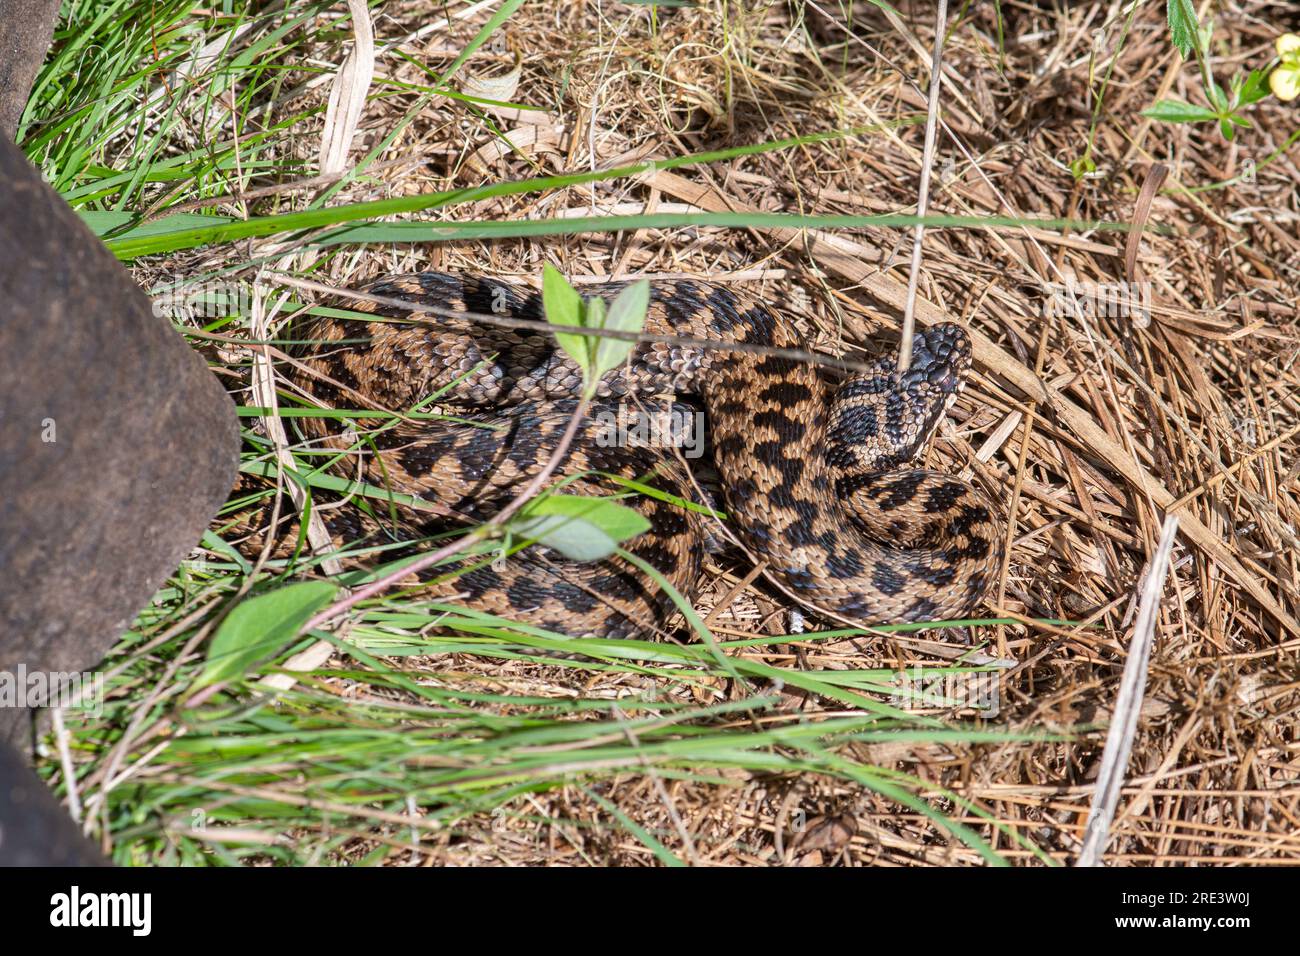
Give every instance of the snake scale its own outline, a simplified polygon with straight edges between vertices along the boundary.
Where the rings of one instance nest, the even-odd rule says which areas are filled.
[[[789,595],[812,608],[864,623],[934,620],[964,615],[981,602],[1000,548],[989,503],[969,484],[938,472],[910,467],[961,390],[971,363],[970,337],[956,324],[939,324],[915,335],[912,366],[901,378],[887,359],[833,387],[809,362],[764,352],[649,341],[639,343],[622,368],[607,375],[556,475],[568,476],[567,493],[628,493],[617,477],[641,480],[667,494],[635,498],[651,527],[627,546],[685,594],[696,584],[709,518],[670,499],[700,500],[700,487],[671,451],[606,442],[610,414],[657,407],[668,394],[683,414],[702,404],[710,453],[722,486],[727,528]],[[447,420],[371,421],[367,439],[327,417],[302,419],[304,435],[320,449],[347,453],[345,466],[368,483],[425,499],[433,513],[378,506],[367,517],[345,508],[328,511],[327,527],[337,540],[379,542],[446,529],[448,520],[489,518],[547,463],[577,406],[582,378],[578,367],[543,330],[494,327],[456,314],[463,312],[542,320],[541,296],[492,278],[427,272],[381,279],[368,292],[439,310],[437,314],[349,300],[347,308],[374,314],[375,320],[315,316],[300,328],[301,353],[291,380],[324,407],[404,410],[435,397]],[[625,636],[651,632],[661,624],[672,605],[655,580],[621,557],[580,564],[534,544],[503,561],[466,557],[438,569],[435,592],[457,595],[462,606],[574,635]],[[790,349],[801,345],[796,332],[768,305],[717,284],[685,279],[652,282],[646,333]],[[611,300],[623,286],[612,282],[583,292]]]

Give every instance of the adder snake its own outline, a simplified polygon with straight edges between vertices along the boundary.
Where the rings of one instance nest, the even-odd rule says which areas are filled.
[[[620,489],[608,475],[639,479],[682,499],[698,499],[697,487],[673,455],[650,448],[613,447],[601,438],[612,409],[657,405],[662,395],[694,396],[706,413],[708,442],[725,498],[725,523],[782,588],[804,605],[863,623],[932,620],[964,615],[980,602],[1000,549],[988,502],[967,483],[934,471],[909,468],[962,388],[972,358],[969,337],[959,326],[943,323],[916,335],[911,368],[900,379],[889,359],[833,388],[810,363],[778,355],[652,342],[640,342],[623,368],[602,379],[600,393],[556,475],[580,476],[566,491],[603,494]],[[502,328],[444,314],[448,310],[542,319],[540,295],[492,279],[428,272],[382,279],[369,292],[438,308],[442,316],[349,301],[348,307],[391,319],[312,318],[299,337],[312,343],[292,377],[326,407],[409,408],[433,396],[456,420],[389,423],[361,443],[365,481],[431,502],[436,517],[402,510],[396,535],[446,527],[448,517],[488,518],[547,462],[577,405],[581,372],[544,331]],[[654,630],[671,606],[655,581],[619,557],[584,565],[534,545],[501,563],[475,558],[439,570],[465,572],[435,588],[459,594],[462,605],[574,635],[624,636]],[[652,282],[647,333],[787,348],[800,345],[795,331],[770,308],[725,287],[691,279]],[[652,527],[627,545],[684,593],[695,585],[700,565],[705,517],[671,502],[644,496],[637,505]],[[330,512],[329,529],[337,537],[381,541],[394,535],[392,510],[383,504],[365,519],[343,508]],[[304,419],[307,436],[333,450],[357,452],[355,436],[327,418]],[[585,294],[613,298],[620,285],[590,286]]]

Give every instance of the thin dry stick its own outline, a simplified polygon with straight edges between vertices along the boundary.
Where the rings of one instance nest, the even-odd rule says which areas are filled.
[[[1101,864],[1124,779],[1124,772],[1130,756],[1137,727],[1162,594],[1179,520],[1177,516],[1167,514],[1155,554],[1150,563],[1142,589],[1139,609],[1112,720],[1109,727],[1085,838],[1076,866],[1097,866]]]
[[[268,345],[253,349],[252,393],[257,404],[268,411],[261,419],[267,435],[273,444],[282,480],[283,472],[295,467],[283,421],[279,415],[273,368]],[[307,537],[314,553],[322,556],[321,567],[329,575],[336,576],[344,571],[341,561],[329,553],[334,549],[331,538],[317,509],[310,509],[307,525]],[[283,666],[286,671],[311,671],[323,666],[335,648],[325,640],[319,642],[290,658]],[[264,343],[270,340],[269,324],[271,319],[264,304],[261,281],[254,283],[252,322],[254,337]],[[289,673],[278,672],[264,676],[259,683],[275,690],[289,690],[296,681]],[[308,513],[305,490],[295,482],[287,482],[285,486],[299,515]],[[270,552],[274,543],[274,534],[268,533],[259,566]],[[279,488],[271,526],[274,530],[279,507]],[[272,314],[284,304],[282,300],[272,308]]]
[[[934,155],[941,76],[942,51],[946,26],[946,0],[940,0],[937,4],[934,42],[923,154],[916,215],[925,217],[928,206],[929,184]],[[904,309],[898,368],[900,375],[908,370],[911,363],[915,317],[914,312],[920,272],[924,226],[919,222],[915,229],[908,284]]]
[[[53,707],[50,711],[55,740],[59,755],[61,772],[63,776],[67,793],[69,815],[79,824],[82,820],[82,808],[78,788],[78,783],[68,743],[69,736],[63,717],[63,707]]]
[[[256,404],[267,411],[261,418],[264,430],[273,447],[276,460],[282,471],[290,471],[296,467],[290,448],[290,442],[279,412],[275,381],[274,366],[267,343],[271,340],[270,321],[283,305],[283,299],[268,308],[261,280],[254,282],[250,323],[255,340],[265,344],[252,350],[250,390]],[[308,520],[307,536],[315,554],[326,555],[333,549],[330,535],[319,516],[313,509]],[[307,510],[307,493],[298,483],[288,482],[285,487],[299,515]],[[325,557],[321,565],[328,575],[342,574],[342,564],[336,557]],[[258,561],[259,567],[273,551],[274,535],[268,534]],[[275,527],[274,515],[271,526]]]
[[[331,89],[319,154],[319,171],[322,176],[341,172],[347,165],[348,153],[363,111],[374,70],[375,56],[373,31],[366,0],[346,0],[353,23],[355,43],[337,74]]]
[[[1030,457],[1030,445],[1037,419],[1037,405],[1031,405],[1025,415],[1011,497],[1008,507],[1008,524],[1005,546],[1002,550],[1002,557],[994,606],[1000,613],[1005,601],[1020,501],[1025,479],[1025,473]],[[1050,322],[1045,318],[1041,324],[1035,364],[1035,375],[1041,377],[1045,363]],[[999,654],[1004,657],[1009,656],[1004,625],[998,625],[995,632]]]

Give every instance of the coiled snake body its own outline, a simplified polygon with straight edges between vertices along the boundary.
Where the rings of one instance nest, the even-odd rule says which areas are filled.
[[[603,442],[612,410],[659,405],[661,395],[697,396],[706,414],[708,444],[723,488],[728,527],[789,595],[815,609],[864,623],[946,619],[967,613],[981,600],[999,549],[992,515],[984,498],[966,483],[937,472],[904,467],[922,449],[963,385],[971,357],[969,338],[957,325],[943,324],[916,335],[911,369],[900,379],[889,360],[833,389],[807,361],[767,354],[653,342],[640,342],[623,368],[608,375],[557,475],[582,476],[565,491],[606,494],[627,489],[611,482],[611,475],[641,480],[679,498],[698,499],[696,487],[670,453]],[[397,320],[313,318],[300,336],[313,343],[294,374],[297,384],[326,406],[407,409],[434,396],[457,420],[388,423],[363,444],[365,481],[432,502],[442,528],[449,517],[488,518],[547,462],[578,402],[581,372],[545,332],[502,328],[444,315],[449,310],[541,320],[540,296],[495,280],[428,272],[385,279],[369,287],[373,294],[437,307],[443,314],[399,312],[376,304],[348,302],[348,307]],[[439,587],[459,594],[463,605],[573,635],[623,636],[653,631],[671,605],[654,580],[621,558],[578,564],[535,545],[500,563],[477,557],[438,570],[465,572]],[[795,332],[764,304],[707,282],[676,280],[653,283],[646,333],[786,348],[799,346]],[[680,591],[693,587],[700,567],[703,517],[669,500],[646,496],[636,502],[652,527],[627,545]],[[387,535],[387,506],[365,521],[332,511],[328,527],[338,537]],[[323,418],[305,420],[307,434],[333,449],[356,449],[355,437]],[[406,535],[431,519],[408,511],[401,516]],[[610,299],[622,288],[611,283],[583,291]]]

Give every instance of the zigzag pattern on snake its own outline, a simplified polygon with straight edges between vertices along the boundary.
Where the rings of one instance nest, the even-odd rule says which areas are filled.
[[[807,606],[863,623],[933,620],[965,615],[981,601],[1000,549],[990,505],[970,484],[937,472],[905,467],[922,450],[962,388],[972,359],[969,337],[959,326],[943,323],[916,335],[911,369],[900,378],[888,359],[834,387],[809,363],[779,356],[647,342],[639,343],[624,367],[608,376],[557,476],[579,476],[565,491],[590,494],[628,493],[610,475],[641,479],[678,498],[699,500],[698,488],[675,455],[651,448],[609,447],[609,414],[662,407],[662,396],[692,397],[704,407],[708,443],[724,494],[725,524],[783,589]],[[451,518],[488,518],[546,463],[575,408],[582,380],[580,371],[548,334],[349,301],[342,307],[373,313],[378,321],[314,317],[297,334],[310,343],[292,380],[325,407],[401,410],[435,399],[455,421],[362,422],[376,427],[365,443],[330,418],[302,419],[305,436],[325,448],[345,452],[344,473],[432,503],[435,514],[379,505],[367,517],[347,508],[329,511],[328,528],[338,539],[405,540],[445,528]],[[628,636],[657,628],[672,605],[653,579],[620,558],[577,564],[535,544],[501,563],[467,558],[438,570],[464,572],[433,589],[458,595],[463,606],[574,635]],[[722,286],[690,279],[652,282],[647,333],[789,348],[801,345],[794,330],[766,305]],[[369,292],[448,310],[543,319],[540,295],[490,278],[429,272],[381,279]],[[706,517],[655,497],[635,501],[652,527],[627,545],[684,593],[697,581]],[[613,299],[622,284],[588,287],[583,294]]]

